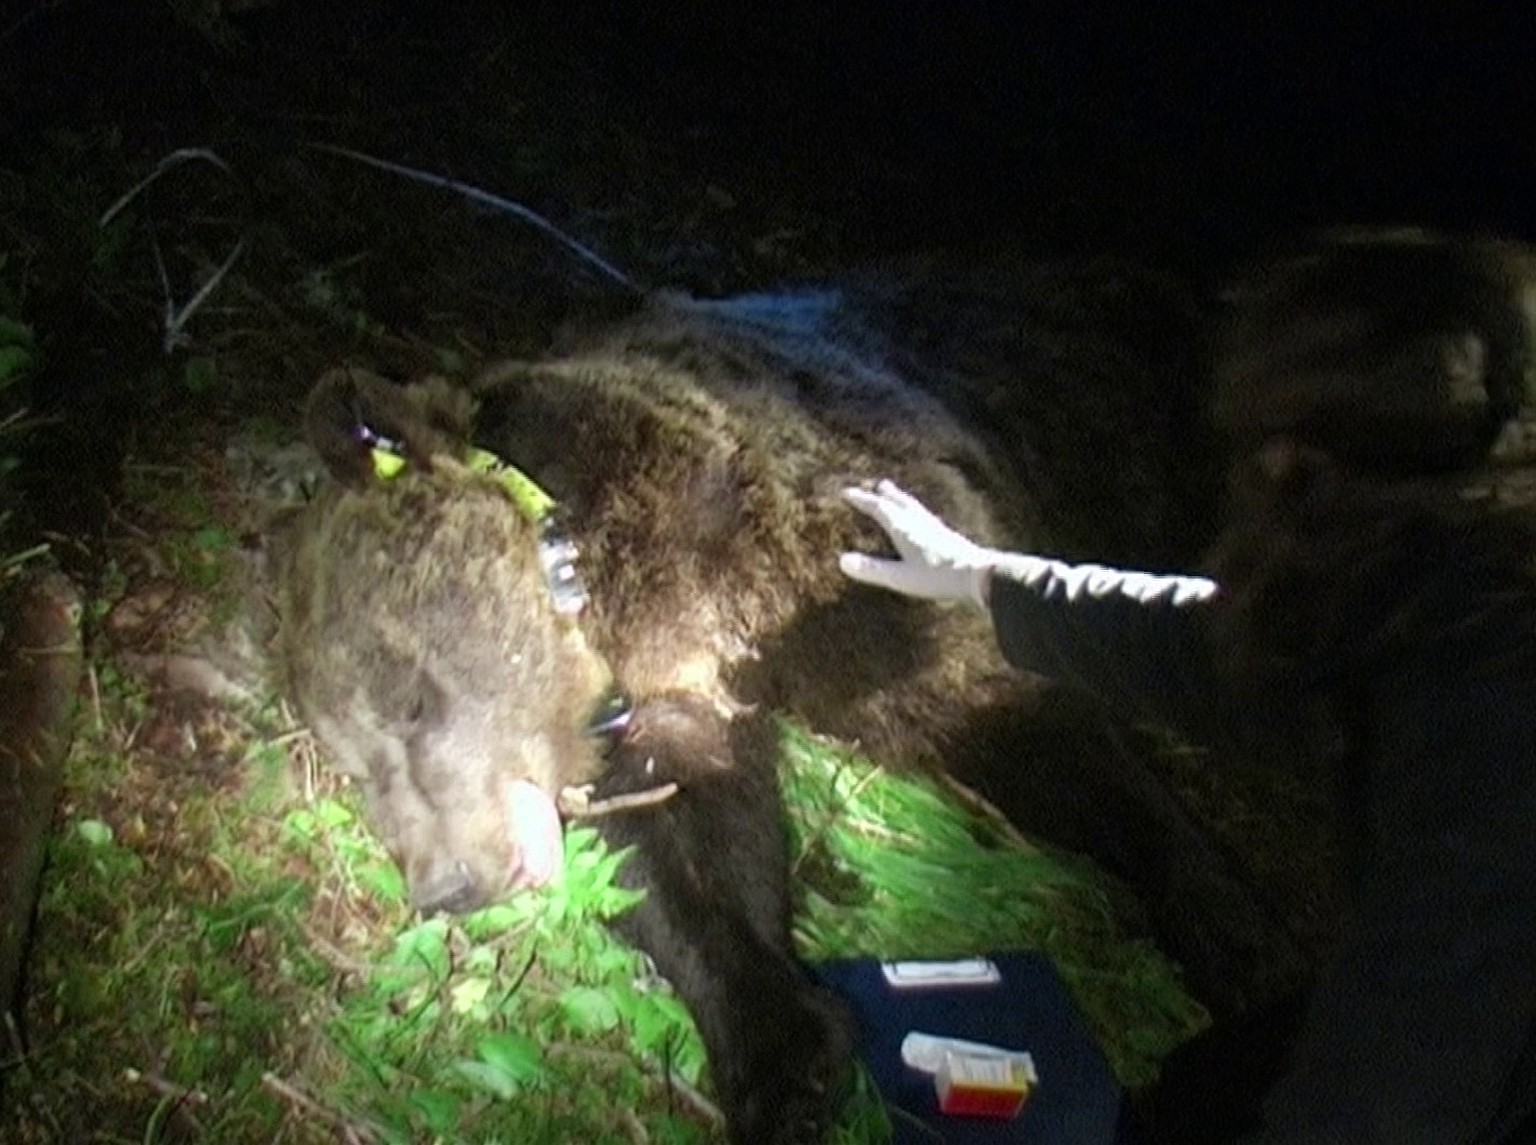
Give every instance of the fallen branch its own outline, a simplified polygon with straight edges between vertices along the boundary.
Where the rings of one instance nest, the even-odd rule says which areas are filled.
[[[127,1083],[141,1085],[173,1103],[168,1114],[183,1123],[185,1129],[198,1136],[203,1135],[203,1128],[191,1108],[208,1105],[209,1097],[202,1091],[177,1084],[157,1074],[145,1073],[128,1066],[123,1072],[123,1078]]]
[[[311,926],[302,924],[301,928],[312,950],[328,965],[337,972],[367,980],[372,975],[376,968],[373,964],[354,958],[324,937]]]
[[[593,785],[572,786],[562,789],[557,799],[557,807],[563,815],[573,818],[595,818],[634,809],[656,805],[673,797],[680,790],[675,782],[668,782],[649,789],[593,800]]]
[[[626,1108],[620,1108],[617,1112],[620,1121],[627,1136],[634,1145],[649,1145],[650,1138],[648,1133],[633,1110]]]
[[[1031,854],[1039,854],[1039,847],[1032,843],[1014,827],[1002,811],[978,792],[951,776],[940,772],[939,778],[947,790],[966,807],[987,820],[990,826],[1015,846]]]
[[[186,324],[217,288],[244,252],[246,244],[245,236],[238,239],[224,260],[203,282],[182,306],[177,306],[169,276],[157,238],[151,229],[150,234],[151,249],[164,297],[163,349],[167,354],[186,344],[188,338],[184,330]],[[106,228],[140,195],[169,171],[187,162],[204,162],[212,165],[238,184],[234,172],[225,161],[210,149],[191,147],[178,149],[161,159],[154,169],[126,192],[104,212],[98,221],[99,227]]]
[[[320,1103],[293,1084],[284,1080],[271,1071],[265,1071],[262,1076],[262,1088],[286,1103],[295,1112],[327,1126],[339,1134],[348,1145],[376,1145],[380,1137],[372,1129],[359,1124]]]
[[[170,1097],[189,1105],[207,1105],[209,1097],[201,1091],[174,1083],[160,1075],[152,1073],[145,1073],[129,1066],[123,1071],[124,1080],[132,1084],[141,1084],[158,1094]]]
[[[59,573],[41,572],[19,585],[0,615],[0,820],[5,826],[0,832],[0,1012],[8,1013],[18,1004],[24,958],[65,756],[73,735],[75,704],[83,661],[79,631],[80,601],[74,586]]]
[[[695,1113],[717,1127],[725,1124],[724,1115],[718,1106],[675,1071],[669,1071],[666,1078],[668,1090],[683,1099],[683,1103]]]
[[[716,1104],[674,1070],[664,1069],[656,1080],[675,1096],[696,1116],[713,1126],[720,1127],[725,1124],[724,1114]],[[545,1050],[552,1056],[599,1062],[620,1068],[637,1066],[648,1073],[648,1067],[656,1063],[648,1056],[643,1062],[621,1052],[583,1045],[562,1042],[548,1045]]]

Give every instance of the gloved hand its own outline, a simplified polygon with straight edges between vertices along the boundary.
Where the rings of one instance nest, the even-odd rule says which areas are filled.
[[[968,601],[984,609],[989,608],[991,584],[997,574],[1035,588],[1041,595],[1073,601],[1086,598],[1125,597],[1141,605],[1170,605],[1176,609],[1202,603],[1219,595],[1219,585],[1205,577],[1126,571],[1095,564],[1073,564],[1049,558],[985,548],[954,531],[914,497],[885,479],[873,491],[845,488],[843,498],[879,523],[890,537],[901,559],[891,561],[853,552],[841,554],[840,567],[852,579],[911,596],[938,601]]]
[[[996,567],[1006,562],[1023,579],[1031,571],[1021,566],[1038,560],[1041,574],[1049,562],[982,547],[952,529],[914,497],[888,480],[882,480],[873,491],[849,487],[841,494],[847,502],[879,523],[890,537],[901,559],[895,560],[876,558],[856,551],[841,554],[840,569],[852,579],[914,597],[938,601],[967,601],[983,609],[987,608],[991,574]]]

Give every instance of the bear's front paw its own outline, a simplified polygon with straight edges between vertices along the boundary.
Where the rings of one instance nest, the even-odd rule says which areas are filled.
[[[770,1031],[759,1031],[759,1065],[753,1076],[745,1080],[731,1122],[731,1138],[735,1145],[820,1145],[839,1116],[847,1096],[852,1073],[854,1038],[852,1021],[839,1000],[821,989],[808,985],[796,995],[795,1004],[777,1017]]]

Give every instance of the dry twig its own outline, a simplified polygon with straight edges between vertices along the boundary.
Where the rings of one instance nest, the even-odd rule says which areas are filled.
[[[198,1137],[203,1134],[203,1127],[193,1112],[192,1108],[207,1105],[209,1100],[206,1094],[199,1090],[180,1085],[154,1073],[145,1073],[129,1066],[123,1070],[123,1079],[130,1084],[138,1084],[165,1098],[170,1099],[172,1103],[170,1113],[184,1124],[185,1128]]]
[[[348,1145],[376,1145],[379,1137],[372,1129],[357,1123],[318,1102],[293,1084],[284,1080],[268,1070],[262,1077],[262,1087],[288,1104],[293,1111],[329,1127],[340,1135]]]
[[[665,801],[676,795],[679,789],[675,782],[669,782],[646,790],[598,799],[592,799],[593,785],[571,786],[562,789],[557,799],[557,805],[562,814],[574,818],[595,818],[633,809],[655,805]]]
[[[1002,812],[997,807],[978,792],[951,776],[940,772],[939,777],[945,786],[964,806],[988,820],[989,825],[1012,844],[1029,853],[1038,853],[1039,849],[1017,830]]]

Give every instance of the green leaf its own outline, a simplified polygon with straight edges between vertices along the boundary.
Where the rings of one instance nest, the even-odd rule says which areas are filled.
[[[110,825],[101,820],[93,819],[80,820],[76,825],[76,833],[89,845],[99,847],[110,845],[114,839],[114,832]]]
[[[406,890],[403,876],[397,867],[391,862],[369,864],[357,871],[357,879],[360,885],[377,899],[389,903],[399,905],[404,904],[406,897]]]
[[[540,1079],[544,1074],[543,1051],[538,1042],[525,1035],[507,1032],[499,1032],[488,1035],[477,1044],[476,1051],[481,1060],[501,1070],[508,1076],[521,1083],[528,1083]]]
[[[551,936],[538,947],[538,963],[544,971],[554,977],[570,977],[580,969],[580,960],[569,944],[557,939],[555,931],[546,929],[541,925],[541,931]],[[546,920],[541,919],[541,924]]]
[[[647,1124],[652,1145],[697,1145],[706,1140],[704,1133],[696,1124],[676,1114],[665,1114]]]
[[[313,808],[316,820],[321,825],[327,828],[334,828],[350,824],[356,819],[354,814],[345,804],[333,799],[323,799],[316,802]]]
[[[477,1089],[490,1093],[504,1100],[509,1100],[515,1096],[520,1088],[517,1082],[501,1070],[484,1062],[461,1060],[453,1064],[454,1071]]]
[[[488,977],[495,977],[501,962],[500,954],[496,948],[488,945],[478,944],[471,947],[462,958],[461,965],[462,970],[468,973],[475,973]]]
[[[0,345],[9,345],[32,346],[34,338],[34,333],[30,327],[14,319],[0,315]],[[0,256],[0,266],[3,266],[3,256]]]
[[[602,886],[608,886],[612,883],[620,866],[629,859],[635,849],[632,845],[602,855],[599,861],[594,865],[593,872],[594,882]]]
[[[616,1028],[619,1023],[619,1011],[609,990],[586,986],[571,986],[560,995],[559,1005],[572,1029],[584,1033],[603,1033]]]
[[[597,942],[597,947],[590,956],[589,961],[594,974],[605,980],[629,982],[641,974],[641,957],[635,949],[614,941]],[[603,938],[609,938],[599,930],[598,935]]]
[[[447,944],[447,922],[440,918],[432,918],[402,932],[397,936],[394,950],[389,957],[390,964],[398,966],[420,965],[426,967],[436,978],[446,976],[450,967],[451,959]]]
[[[184,385],[190,394],[201,394],[211,392],[218,384],[218,374],[216,365],[212,358],[203,356],[189,358],[185,364],[183,374]]]
[[[483,942],[527,926],[542,907],[540,896],[529,893],[516,895],[508,901],[491,905],[465,916],[460,920],[462,928],[474,941]]]
[[[639,889],[628,889],[614,886],[602,889],[593,899],[592,908],[597,917],[601,919],[611,919],[631,909],[646,897],[646,891]]]
[[[216,553],[230,551],[236,547],[236,539],[230,530],[217,526],[206,526],[197,530],[192,537],[192,545],[203,552]]]
[[[545,1072],[542,1051],[538,1043],[526,1036],[512,1033],[494,1033],[481,1040],[477,1046],[478,1061],[460,1060],[454,1064],[455,1071],[478,1088],[494,1094],[503,1099],[509,1099],[526,1087],[543,1079]]]
[[[316,837],[317,818],[308,808],[297,808],[287,814],[283,820],[283,826],[285,831],[305,842],[313,842]]]
[[[415,1091],[410,1098],[410,1104],[419,1115],[426,1128],[433,1134],[445,1136],[454,1133],[458,1126],[461,1104],[461,1099],[450,1093],[435,1088]]]
[[[491,986],[491,979],[481,976],[473,976],[460,979],[450,988],[450,1005],[453,1012],[462,1015],[482,1006]]]
[[[562,883],[546,889],[543,899],[543,907],[539,919],[540,929],[552,935],[558,935],[566,926],[569,919],[576,913],[572,897],[572,891],[568,884]]]
[[[11,345],[0,345],[0,381],[16,376],[30,368],[33,363],[33,356],[26,347]]]
[[[658,1054],[666,1046],[684,1041],[693,1035],[694,1028],[692,1020],[683,1004],[673,995],[658,991],[638,994],[638,1001],[633,1010],[631,1042],[635,1050],[643,1055]]]

